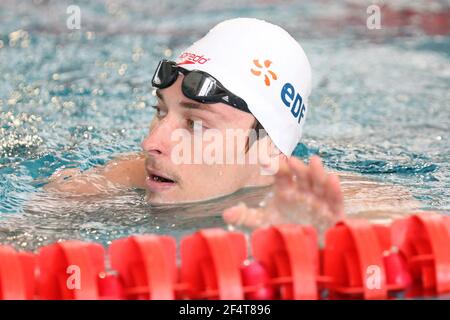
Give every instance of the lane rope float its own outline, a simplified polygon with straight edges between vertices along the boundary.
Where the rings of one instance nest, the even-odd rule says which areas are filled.
[[[175,239],[169,236],[153,235],[137,235],[113,241],[108,249],[97,243],[78,241],[63,241],[40,248],[37,253],[20,252],[7,245],[0,245],[0,299],[50,299],[65,300],[146,299],[318,299],[386,299],[434,296],[450,293],[450,216],[426,213],[416,213],[394,221],[389,225],[379,225],[358,219],[348,219],[340,222],[326,231],[323,249],[319,247],[316,230],[310,226],[300,225],[277,225],[255,230],[251,236],[251,253],[247,252],[246,236],[239,232],[230,232],[217,228],[200,230],[181,239],[179,246],[179,263],[177,263],[177,245]],[[106,258],[110,263],[110,268],[106,268]]]

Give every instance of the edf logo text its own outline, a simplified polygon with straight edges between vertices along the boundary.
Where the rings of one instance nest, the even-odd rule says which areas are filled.
[[[296,92],[292,84],[287,82],[281,89],[281,98],[285,106],[289,108],[291,113],[295,117],[293,118],[298,118],[298,123],[300,123],[301,119],[305,117],[306,107],[300,94]]]

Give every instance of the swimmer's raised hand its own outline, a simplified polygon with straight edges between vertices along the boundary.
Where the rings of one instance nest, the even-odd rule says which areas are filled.
[[[283,163],[275,177],[273,190],[261,204],[259,208],[249,208],[243,204],[226,209],[223,214],[224,221],[233,225],[239,225],[254,228],[272,224],[291,223],[299,223],[310,224],[317,228],[320,233],[333,224],[344,217],[344,200],[340,186],[339,179],[336,175],[326,172],[319,157],[313,156],[307,166],[300,160],[294,157],[289,158],[287,163]]]

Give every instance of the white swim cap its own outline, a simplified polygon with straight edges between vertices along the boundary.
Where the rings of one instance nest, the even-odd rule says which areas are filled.
[[[307,112],[308,100],[311,90],[311,68],[308,60],[301,46],[289,33],[280,27],[262,20],[250,18],[238,18],[221,22],[210,30],[205,36],[183,51],[176,61],[178,65],[188,70],[200,70],[208,73],[216,78],[230,91],[245,100],[250,110],[257,120],[261,123],[276,146],[286,155],[290,156],[300,140]]]

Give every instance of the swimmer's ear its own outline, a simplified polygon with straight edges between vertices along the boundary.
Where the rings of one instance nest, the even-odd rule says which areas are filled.
[[[268,136],[266,136],[267,142],[267,155],[271,158],[280,157],[284,156],[284,155],[274,143],[270,137]]]
[[[268,135],[263,138],[258,140],[258,162],[261,168],[260,172],[262,176],[263,175],[273,175],[277,173],[280,165],[280,161],[284,161],[288,159],[275,145],[272,140]]]

